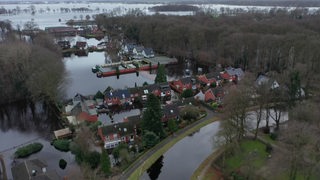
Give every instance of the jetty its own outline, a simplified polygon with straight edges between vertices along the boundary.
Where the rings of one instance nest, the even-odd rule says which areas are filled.
[[[140,71],[147,71],[155,69],[157,69],[160,63],[166,66],[168,65],[177,64],[178,62],[176,58],[171,58],[163,56],[158,56],[160,57],[149,58],[127,61],[116,62],[102,65],[96,65],[96,66],[92,68],[92,73],[96,73],[97,77],[101,78],[102,77],[106,77],[124,74],[134,73],[138,73]],[[115,67],[117,69],[111,69]]]

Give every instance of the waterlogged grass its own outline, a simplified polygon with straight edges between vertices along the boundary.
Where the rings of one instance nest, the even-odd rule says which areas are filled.
[[[250,164],[254,169],[258,169],[263,166],[268,156],[268,154],[266,151],[266,145],[259,141],[255,140],[245,140],[240,143],[240,151],[237,151],[233,156],[229,157],[226,158],[225,163],[226,168],[229,172],[238,170],[239,169],[243,166]]]
[[[175,137],[168,143],[161,147],[151,156],[144,162],[143,162],[141,166],[140,166],[130,175],[129,180],[135,180],[139,179],[142,174],[153,164],[156,160],[168,150],[175,144],[182,139],[190,134],[195,132],[201,128],[219,119],[216,117],[214,117],[199,124],[189,129],[183,133]],[[139,161],[143,156],[140,157],[140,158],[135,161]],[[156,147],[153,148],[157,148],[157,145]],[[170,138],[172,137],[167,137]]]

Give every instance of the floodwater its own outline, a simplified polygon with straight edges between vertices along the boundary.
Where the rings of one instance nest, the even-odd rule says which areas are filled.
[[[98,90],[103,91],[109,86],[115,89],[120,89],[128,87],[134,87],[136,83],[138,87],[142,85],[145,81],[149,84],[154,82],[155,74],[150,74],[146,71],[140,72],[138,78],[135,73],[129,74],[120,75],[119,79],[115,76],[110,77],[98,78],[97,79],[96,74],[92,73],[91,68],[97,65],[105,64],[105,52],[94,52],[89,54],[85,57],[72,56],[64,59],[65,66],[68,74],[67,77],[67,97],[69,98],[73,97],[77,93],[85,95],[90,95],[95,94]]]
[[[190,179],[194,171],[201,163],[208,156],[217,148],[214,141],[214,137],[219,130],[219,122],[214,122],[200,129],[199,131],[184,138],[177,143],[171,148],[154,164],[152,169],[148,173],[146,172],[141,176],[141,180],[157,179],[161,180],[176,179]]]
[[[35,107],[35,115],[33,116],[30,106],[25,102],[17,102],[19,103],[9,104],[0,107],[0,154],[2,154],[6,165],[7,175],[9,179],[12,179],[11,168],[13,161],[13,155],[17,148],[24,145],[31,143],[36,142],[43,144],[43,148],[41,151],[26,158],[16,160],[17,163],[22,162],[27,159],[33,159],[38,158],[44,161],[48,166],[47,170],[54,170],[62,177],[69,174],[74,174],[80,173],[80,170],[74,159],[74,156],[69,152],[67,153],[58,151],[54,147],[50,145],[50,140],[53,134],[53,130],[58,129],[60,126],[55,119],[51,119],[41,105],[37,104]],[[61,158],[65,159],[68,164],[65,170],[60,169],[58,163]]]

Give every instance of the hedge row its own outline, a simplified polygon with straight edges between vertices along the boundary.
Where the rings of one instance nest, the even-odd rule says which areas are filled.
[[[34,144],[30,144],[26,146],[20,148],[19,147],[15,153],[15,157],[19,158],[23,158],[28,156],[34,153],[40,152],[43,147],[44,146],[40,143],[32,143]]]
[[[53,143],[53,146],[57,149],[61,151],[68,152],[70,150],[69,147],[70,141],[66,139],[57,139],[59,140],[55,140]]]

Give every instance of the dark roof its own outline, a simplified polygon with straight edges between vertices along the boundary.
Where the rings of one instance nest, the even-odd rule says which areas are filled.
[[[135,46],[134,49],[136,49],[137,52],[141,52],[145,49],[144,48],[143,46]]]
[[[132,88],[128,88],[129,93],[132,94],[136,94],[136,93],[140,94],[141,88],[142,87],[134,87]]]
[[[106,91],[105,93],[105,97],[108,98],[117,98],[122,99],[129,98],[130,96],[130,92],[126,89],[116,89],[118,90],[114,90]]]
[[[206,74],[207,79],[210,79],[215,78],[217,80],[221,80],[222,79],[221,76],[220,72],[213,72]]]
[[[154,53],[153,49],[151,48],[144,48],[144,51],[146,55],[153,55]]]
[[[136,45],[133,43],[128,43],[124,46],[126,46],[129,52],[132,52]]]
[[[163,107],[163,115],[166,117],[173,117],[178,116],[180,111],[179,112],[179,107],[175,104],[170,104]]]
[[[170,86],[168,82],[163,82],[165,83],[160,83],[159,86],[161,91],[167,91],[171,90]]]
[[[101,127],[101,128],[103,135],[114,134],[116,133],[122,135],[120,136],[128,135],[134,133],[134,127],[135,125],[137,129],[140,125],[141,121],[140,115],[135,115],[137,116],[132,116],[127,118],[128,121],[126,122],[119,123],[107,126],[105,126]]]
[[[19,164],[12,167],[11,169],[13,177],[14,180],[24,180],[28,179],[35,180],[61,180],[61,177],[54,171],[47,171],[47,166],[44,162],[39,160],[40,159],[35,159],[31,160],[26,160]],[[34,169],[36,172],[33,176],[32,172]]]
[[[185,77],[179,80],[184,84],[187,84],[192,83],[192,78],[190,77]]]

